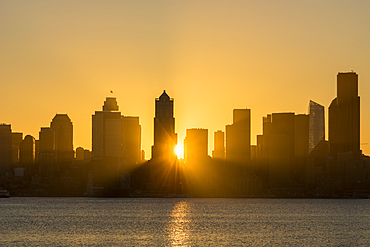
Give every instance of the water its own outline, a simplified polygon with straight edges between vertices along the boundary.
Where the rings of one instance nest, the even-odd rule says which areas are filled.
[[[179,199],[123,199],[79,198],[11,198],[0,200],[0,245],[27,246],[74,246],[78,245],[91,246],[245,246],[249,245],[266,246],[280,245],[303,246],[367,246],[370,242],[370,200],[279,199],[197,199],[193,198]]]

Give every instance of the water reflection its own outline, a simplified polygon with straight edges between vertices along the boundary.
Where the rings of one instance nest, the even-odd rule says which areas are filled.
[[[190,212],[190,205],[188,202],[182,201],[183,202],[178,202],[174,207],[170,215],[170,220],[168,230],[169,234],[169,238],[171,246],[189,246],[189,236],[190,230],[189,232],[190,218],[189,216]]]

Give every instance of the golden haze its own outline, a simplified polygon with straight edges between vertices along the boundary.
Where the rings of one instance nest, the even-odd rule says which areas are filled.
[[[74,147],[91,148],[91,115],[100,108],[106,96],[113,90],[123,115],[139,116],[142,127],[142,144],[148,159],[153,138],[154,99],[165,89],[175,100],[176,131],[181,146],[187,128],[209,128],[209,155],[213,147],[213,132],[232,122],[232,110],[236,108],[248,108],[252,110],[252,144],[256,143],[256,135],[261,133],[261,117],[273,112],[286,112],[307,113],[309,99],[313,100],[325,106],[327,120],[327,108],[335,95],[337,72],[355,70],[359,76],[359,94],[361,98],[361,143],[367,143],[370,139],[370,132],[367,128],[370,122],[370,116],[367,112],[370,107],[369,36],[370,17],[367,12],[370,6],[369,2],[321,1],[300,2],[292,1],[277,2],[223,1],[119,1],[115,2],[97,1],[31,1],[2,1],[0,5],[0,79],[2,87],[0,97],[2,105],[1,122],[11,123],[13,131],[18,131],[38,137],[40,127],[49,125],[54,113],[68,113],[74,124]],[[370,145],[362,145],[363,153],[370,154]]]

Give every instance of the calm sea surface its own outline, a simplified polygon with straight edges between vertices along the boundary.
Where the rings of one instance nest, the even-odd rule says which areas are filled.
[[[197,199],[193,198],[179,199],[120,199],[82,198],[10,198],[0,200],[0,245],[27,246],[74,246],[78,245],[95,246],[241,246],[246,245],[269,246],[273,245],[314,246],[370,246],[370,200],[281,199]]]

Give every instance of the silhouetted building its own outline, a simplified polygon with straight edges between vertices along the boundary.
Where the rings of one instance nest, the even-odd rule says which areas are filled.
[[[11,136],[12,138],[12,164],[16,166],[19,162],[19,148],[21,141],[22,143],[23,137],[23,133],[17,132],[12,132]]]
[[[76,149],[76,161],[80,161],[84,160],[84,150],[85,152],[84,148],[80,147],[79,147],[77,148]]]
[[[9,176],[11,175],[10,170],[11,172],[11,164],[12,144],[11,133],[12,133],[11,129],[11,125],[4,124],[0,124],[0,175],[4,175]]]
[[[167,160],[167,161],[176,159],[175,148],[177,144],[177,135],[175,132],[175,120],[173,112],[174,104],[174,99],[169,97],[164,90],[161,96],[155,100],[155,107],[154,130],[154,144],[152,148],[152,159]]]
[[[50,126],[52,130],[55,134],[55,141],[56,161],[57,163],[66,162],[72,162],[74,157],[73,144],[73,125],[70,119],[67,114],[56,114],[51,123]]]
[[[21,142],[20,147],[20,165],[24,168],[27,175],[34,175],[39,173],[36,169],[35,164],[35,139],[34,137],[30,135],[26,135],[23,141]]]
[[[310,99],[309,106],[309,154],[321,140],[325,139],[325,123],[324,110],[324,106],[321,105],[311,100]]]
[[[225,143],[224,136],[224,132],[220,130],[219,130],[215,132],[214,133],[214,149],[212,153],[212,157],[215,159],[219,159],[223,160],[225,157],[225,146],[224,141]]]
[[[116,157],[125,164],[135,164],[141,160],[141,127],[139,123],[139,117],[122,116],[117,103],[116,98],[111,97],[107,97],[103,107],[103,111],[96,111],[92,118],[92,149],[93,157],[97,158],[106,157]]]
[[[55,132],[49,127],[42,127],[39,133],[39,174],[46,177],[53,176],[55,172],[56,157],[55,156]]]
[[[265,150],[263,152],[263,159],[267,166],[269,171],[270,182],[274,183],[278,183],[290,181],[290,171],[294,161],[295,151],[295,117],[294,113],[273,113],[263,119],[264,139]]]
[[[337,97],[331,103],[329,110],[329,131],[330,155],[336,158],[339,153],[353,152],[353,159],[359,159],[361,155],[360,146],[360,98],[358,95],[358,75],[354,72],[349,72],[347,73],[338,73],[337,78]]]
[[[92,153],[93,157],[112,157],[121,158],[122,154],[122,126],[121,113],[118,111],[119,109],[116,98],[111,97],[107,97],[102,108],[104,111],[95,111],[95,115],[92,116]]]
[[[122,144],[123,164],[133,164],[137,163],[141,161],[141,126],[139,123],[139,117],[123,116],[122,119]]]
[[[174,110],[174,99],[169,97],[164,90],[161,96],[155,100],[154,136],[154,144],[152,147],[152,158],[149,163],[148,167],[150,175],[147,188],[157,194],[166,195],[175,193],[179,193],[180,185],[180,176],[178,166],[178,160],[175,152],[175,148],[177,144],[177,135],[175,132],[175,119],[173,114]]]
[[[193,128],[195,129],[187,129],[186,132],[186,136],[184,140],[184,156],[185,162],[186,164],[199,162],[208,156],[208,129],[197,129]]]
[[[251,139],[250,135],[251,131],[251,109],[233,109],[233,125],[226,125],[226,160],[229,162],[238,163],[240,164],[245,163],[250,160],[250,145]]]

